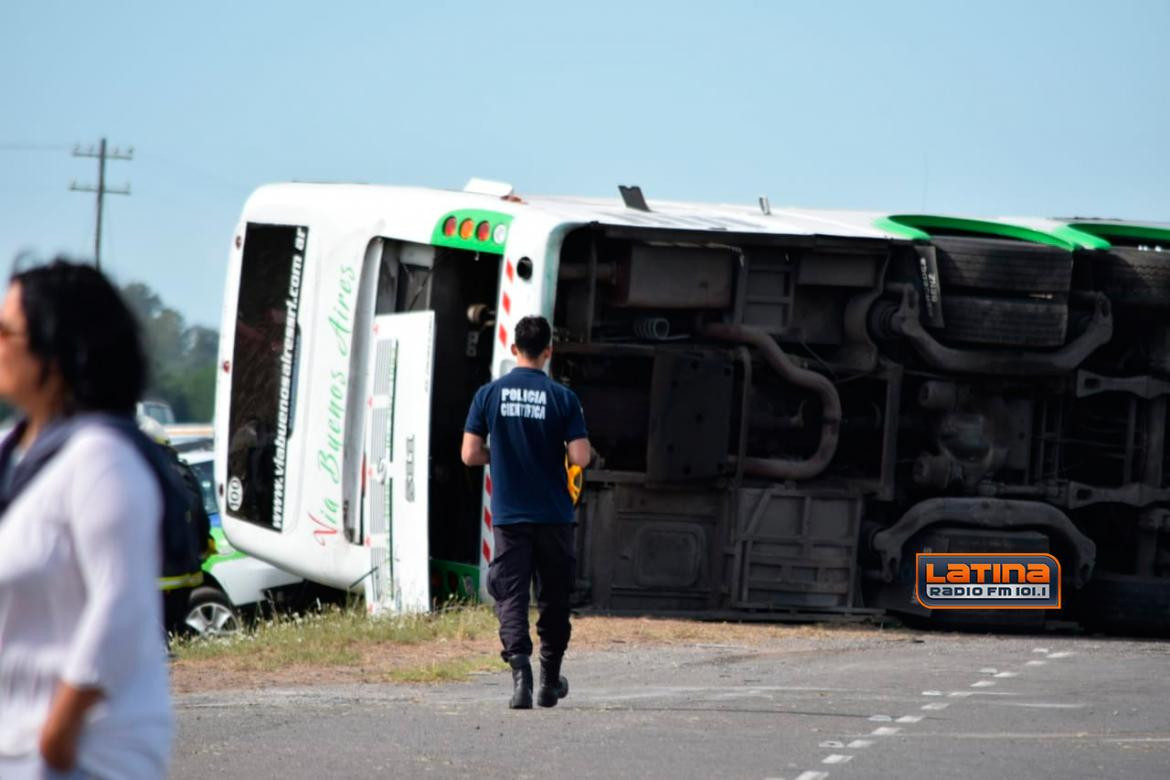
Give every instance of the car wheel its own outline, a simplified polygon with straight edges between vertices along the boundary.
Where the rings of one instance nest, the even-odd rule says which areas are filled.
[[[185,626],[197,635],[204,637],[228,636],[239,631],[241,627],[240,617],[226,595],[219,589],[205,586],[195,589],[191,595],[185,620]]]
[[[951,341],[1014,347],[1054,347],[1064,344],[1068,322],[1068,307],[1064,302],[1029,299],[1007,299],[943,294],[942,306],[945,325],[939,334]]]
[[[1049,246],[997,239],[954,237],[938,237],[932,240],[936,248],[936,257],[944,298],[949,288],[977,289],[1006,293],[1067,293],[1070,289],[1073,265],[1073,253]]]

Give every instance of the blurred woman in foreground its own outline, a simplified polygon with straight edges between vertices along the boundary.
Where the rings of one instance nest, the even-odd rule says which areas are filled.
[[[14,274],[0,308],[0,395],[25,416],[0,449],[0,715],[0,778],[162,778],[166,775],[173,729],[166,657],[161,632],[161,604],[157,586],[163,493],[145,458],[130,440],[109,426],[88,422],[88,415],[106,415],[132,423],[135,404],[144,389],[146,369],[137,322],[111,284],[93,267],[60,261]],[[28,479],[27,470],[37,453],[36,443],[68,429],[68,440]]]

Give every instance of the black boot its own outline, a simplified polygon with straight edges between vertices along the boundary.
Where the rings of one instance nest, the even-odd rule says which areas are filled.
[[[559,699],[566,697],[569,691],[568,679],[560,675],[562,658],[550,659],[541,658],[540,686],[537,697],[537,703],[542,707],[552,707],[556,705]]]
[[[516,655],[509,658],[509,664],[512,670],[514,689],[509,705],[511,709],[532,709],[533,677],[529,656]]]

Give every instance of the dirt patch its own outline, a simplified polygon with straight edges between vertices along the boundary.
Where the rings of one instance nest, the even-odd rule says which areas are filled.
[[[358,661],[344,664],[291,664],[259,671],[247,656],[204,659],[181,659],[172,663],[172,688],[177,694],[215,690],[357,683],[387,683],[405,676],[426,677],[426,670],[441,671],[447,666],[467,666],[468,661],[477,661],[482,668],[495,668],[491,658],[500,652],[497,638],[484,636],[468,639],[441,638],[415,643],[365,641],[349,645],[357,653]],[[588,616],[576,618],[570,652],[659,645],[681,646],[692,645],[744,646],[767,652],[807,652],[810,642],[822,639],[907,641],[913,632],[864,626],[745,624],[705,622],[668,619]]]

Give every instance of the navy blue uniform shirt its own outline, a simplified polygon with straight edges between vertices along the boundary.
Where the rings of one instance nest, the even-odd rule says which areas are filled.
[[[491,504],[493,523],[500,525],[519,523],[572,523],[575,511],[568,490],[565,465],[566,443],[587,437],[582,407],[575,393],[552,380],[543,371],[517,366],[508,374],[480,388],[472,400],[464,431],[486,438],[490,435],[490,473],[493,485]]]

